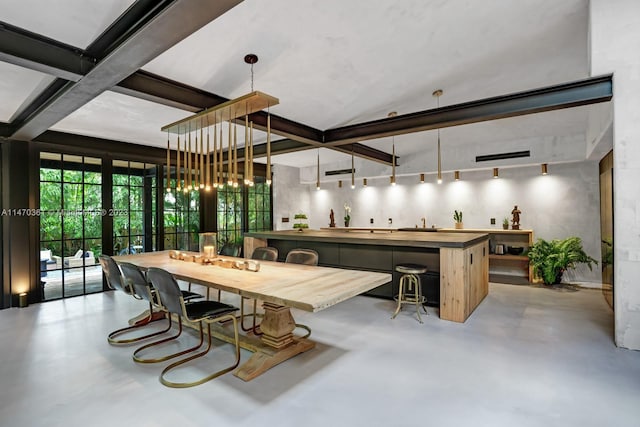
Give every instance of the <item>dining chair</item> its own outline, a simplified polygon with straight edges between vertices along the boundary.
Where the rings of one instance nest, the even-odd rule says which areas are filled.
[[[319,258],[317,251],[310,249],[300,248],[296,248],[289,251],[285,260],[285,263],[290,263],[314,266],[318,266]],[[296,323],[295,326],[306,330],[308,333],[300,338],[308,338],[311,334],[311,328],[306,325]]]
[[[108,286],[112,289],[121,291],[128,295],[134,295],[134,291],[132,287],[123,277],[118,265],[112,257],[103,254],[98,257],[99,262],[106,279]],[[116,339],[116,337],[141,327],[149,324],[154,318],[154,312],[150,304],[148,315],[138,321],[133,325],[116,330],[108,334],[108,342],[112,344],[126,344],[139,341],[148,338],[154,334],[125,339]]]
[[[250,316],[244,314],[244,303],[247,297],[241,297],[240,307],[241,313],[240,312],[241,326],[242,330],[246,332],[251,331],[256,335],[261,335],[262,333],[258,331],[258,325],[256,324],[257,314],[257,300],[253,299],[253,314],[252,312],[253,323],[252,327],[245,327],[244,322],[244,318]],[[278,249],[274,247],[259,247],[254,249],[251,259],[255,260],[270,261],[276,262],[278,258]]]
[[[205,350],[177,361],[165,367],[160,376],[161,383],[169,387],[178,388],[183,388],[195,386],[201,384],[233,370],[238,366],[240,359],[240,352],[238,328],[235,313],[239,308],[216,301],[195,301],[186,303],[177,282],[173,276],[165,270],[157,268],[149,268],[147,274],[148,278],[158,294],[160,302],[169,314],[177,315],[181,327],[183,321],[198,326],[200,338],[200,345],[192,349],[183,350],[180,354],[194,351],[201,347],[204,333],[203,324],[207,324],[208,345]],[[198,380],[187,382],[178,382],[167,380],[166,375],[175,368],[188,362],[204,356],[210,351],[212,342],[211,324],[228,320],[232,321],[234,333],[235,360],[232,364]]]
[[[230,256],[235,257],[239,257],[241,253],[242,248],[239,244],[231,243],[225,243],[222,247],[219,252],[219,255]]]
[[[318,265],[319,258],[318,254],[315,250],[302,248],[297,248],[289,251],[286,258],[285,263],[291,263],[316,266]]]

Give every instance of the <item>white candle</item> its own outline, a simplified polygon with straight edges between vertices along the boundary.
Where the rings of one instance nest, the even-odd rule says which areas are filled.
[[[204,256],[207,258],[213,258],[214,256],[214,246],[209,245],[203,247],[204,251]]]

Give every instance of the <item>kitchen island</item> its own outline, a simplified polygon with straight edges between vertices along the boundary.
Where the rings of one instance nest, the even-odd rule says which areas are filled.
[[[308,230],[296,231],[254,232],[245,234],[245,254],[250,255],[256,247],[269,246],[278,248],[280,261],[284,260],[289,250],[300,247],[314,249],[319,253],[319,265],[393,273],[393,281],[379,287],[366,294],[374,296],[390,299],[397,293],[399,273],[395,272],[395,265],[403,263],[415,263],[427,266],[428,272],[439,284],[439,298],[440,318],[457,322],[463,322],[467,319],[488,293],[488,264],[489,258],[488,237],[487,233],[457,233],[371,232],[346,233],[341,231]],[[429,300],[429,291],[425,288],[425,294]]]

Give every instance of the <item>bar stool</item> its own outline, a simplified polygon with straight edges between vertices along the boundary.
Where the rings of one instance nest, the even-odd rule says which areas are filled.
[[[423,323],[420,314],[420,305],[428,316],[428,313],[422,304],[426,303],[426,298],[422,294],[421,282],[419,275],[427,272],[427,267],[419,264],[398,264],[395,269],[397,272],[402,273],[399,283],[399,294],[393,298],[397,301],[397,307],[392,317],[393,320],[401,310],[403,304],[414,304],[416,307],[417,316],[420,323]],[[409,294],[413,290],[413,295]]]

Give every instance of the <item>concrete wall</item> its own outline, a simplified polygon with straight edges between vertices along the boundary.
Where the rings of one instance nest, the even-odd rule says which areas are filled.
[[[293,228],[294,218],[294,214],[300,212],[309,213],[310,210],[308,185],[301,185],[299,177],[300,173],[298,168],[279,165],[272,166],[273,174],[272,190],[273,200],[273,222],[274,230],[287,230]],[[283,218],[289,218],[290,222],[286,223],[281,222]]]
[[[637,104],[640,91],[640,57],[637,53],[640,42],[640,2],[636,0],[590,0],[590,58],[592,75],[614,73],[613,122],[614,176],[614,265],[615,339],[618,346],[640,350],[640,287],[637,282],[640,275],[640,202],[638,186],[640,179],[640,109]]]
[[[573,236],[581,236],[586,252],[600,261],[599,175],[597,162],[586,161],[562,164],[549,165],[549,175],[541,176],[540,165],[516,168],[500,169],[500,179],[493,179],[490,171],[485,170],[461,173],[461,181],[455,182],[450,177],[442,184],[429,183],[419,184],[417,175],[400,177],[396,186],[391,187],[387,176],[368,180],[368,186],[363,188],[361,179],[357,179],[357,189],[351,190],[349,180],[344,181],[343,188],[339,188],[335,182],[323,184],[321,191],[316,191],[315,184],[296,185],[294,191],[289,191],[286,198],[286,208],[298,207],[308,214],[311,228],[328,227],[330,210],[334,209],[337,226],[343,226],[344,203],[352,208],[351,227],[413,227],[421,224],[421,218],[425,216],[428,226],[453,227],[453,210],[462,210],[465,228],[501,228],[502,218],[511,218],[511,211],[516,204],[521,211],[521,229],[534,229],[534,238],[552,239]],[[564,275],[564,281],[588,283],[592,285],[601,283],[599,266],[592,270],[582,266]],[[297,180],[293,175],[292,168],[287,168],[287,178]],[[292,229],[292,224],[279,224],[280,229]],[[496,225],[490,225],[490,218],[496,218]],[[274,201],[276,212],[283,209]]]

